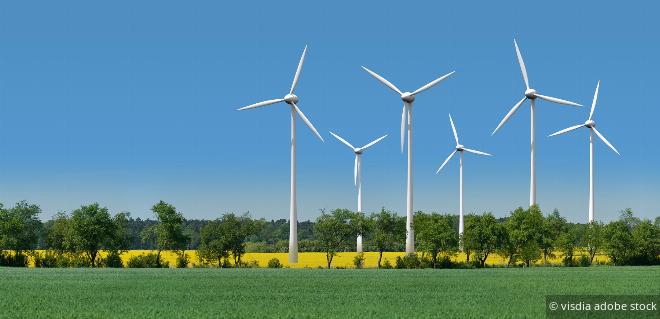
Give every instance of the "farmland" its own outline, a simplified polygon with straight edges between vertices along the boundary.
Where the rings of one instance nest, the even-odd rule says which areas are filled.
[[[541,317],[545,314],[544,296],[550,294],[660,294],[660,267],[601,267],[582,268],[552,267],[510,268],[451,270],[368,270],[264,269],[63,269],[0,268],[3,287],[0,291],[0,317],[69,317],[92,318],[197,317],[233,317],[237,318],[288,317],[360,318],[369,317],[459,317],[468,318],[487,317],[508,318]]]

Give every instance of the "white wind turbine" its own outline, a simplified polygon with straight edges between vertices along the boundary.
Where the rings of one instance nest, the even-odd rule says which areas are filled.
[[[362,68],[375,78],[400,95],[400,97],[403,101],[403,107],[401,119],[401,150],[403,153],[404,140],[406,124],[406,114],[407,116],[408,143],[407,176],[406,219],[406,253],[410,254],[414,253],[414,238],[413,215],[413,196],[412,157],[412,107],[416,95],[434,86],[454,73],[455,71],[436,79],[412,92],[403,92],[387,80],[379,75],[363,66]]]
[[[455,150],[449,155],[436,172],[437,175],[442,169],[454,155],[458,152],[460,153],[459,168],[459,238],[462,238],[464,227],[464,221],[463,198],[463,153],[466,152],[472,153],[485,156],[491,156],[493,155],[480,151],[466,148],[461,144],[460,144],[456,129],[452,118],[449,113],[449,118],[453,133],[456,143]]]
[[[593,159],[594,155],[593,153],[594,149],[593,138],[594,133],[608,146],[619,155],[621,154],[616,149],[596,128],[596,124],[594,120],[592,120],[598,96],[600,81],[598,81],[593,100],[588,120],[581,124],[570,127],[551,134],[550,136],[554,136],[562,134],[584,127],[589,129],[589,195],[589,221],[590,223],[594,221],[594,197],[593,174]]]
[[[355,155],[354,166],[354,183],[357,188],[358,195],[357,196],[357,211],[358,213],[362,212],[362,190],[361,167],[361,156],[364,150],[365,150],[384,139],[388,135],[385,135],[363,146],[364,147],[357,148],[352,145],[347,141],[333,132],[329,133],[335,137],[335,138],[347,146],[353,151]],[[357,238],[356,251],[359,253],[363,252],[362,237],[360,233]]]
[[[530,108],[531,119],[530,132],[531,141],[530,146],[531,150],[530,155],[530,195],[529,202],[530,206],[536,204],[536,185],[535,162],[535,100],[538,98],[551,102],[567,105],[576,106],[582,106],[580,104],[552,97],[539,94],[535,89],[530,88],[526,68],[515,38],[514,43],[518,60],[522,73],[523,79],[525,83],[526,89],[524,93],[525,97],[515,104],[512,108],[501,121],[492,134],[493,135],[499,130],[527,99],[529,99],[531,107]]]
[[[246,110],[269,105],[281,102],[284,102],[290,105],[291,119],[291,166],[290,189],[290,223],[289,246],[289,263],[297,263],[298,259],[297,215],[296,192],[296,132],[295,123],[297,114],[304,122],[322,142],[323,139],[316,129],[300,109],[297,105],[299,98],[294,94],[306,56],[307,50],[307,45],[305,48],[300,59],[289,93],[280,99],[274,99],[261,102],[237,109],[240,110]]]

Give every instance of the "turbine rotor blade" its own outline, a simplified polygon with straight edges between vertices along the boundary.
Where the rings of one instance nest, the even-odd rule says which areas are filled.
[[[415,95],[424,91],[434,86],[440,82],[441,81],[452,75],[452,74],[456,72],[454,71],[451,72],[443,76],[438,78],[427,84],[423,86],[411,93],[411,95]]]
[[[506,115],[501,121],[496,128],[492,133],[493,136],[508,120],[517,110],[527,98],[528,97],[525,97],[519,101]]]
[[[401,119],[401,151],[403,154],[404,140],[405,134],[406,114],[407,108],[407,104],[404,102]]]
[[[397,87],[381,76],[372,71],[365,67],[363,65],[362,68],[375,78],[396,92],[400,95],[404,94],[402,92],[402,91],[397,88]]]
[[[539,94],[536,94],[536,97],[540,98],[544,100],[560,104],[568,105],[573,106],[582,106],[582,105],[577,103],[561,99],[543,95]]]
[[[595,89],[594,97],[592,102],[592,106],[590,111],[589,120],[591,120],[594,112],[597,101],[599,89],[600,79],[597,84],[596,91]]]
[[[517,57],[521,70],[524,81],[527,89],[529,89],[530,88],[525,64],[524,63],[521,53],[517,44],[516,40],[514,38],[514,43],[516,51]]]
[[[291,103],[292,107],[293,106],[297,113],[305,123],[321,141],[324,141],[322,137],[313,125],[299,108],[295,103]]]
[[[459,140],[455,126],[452,118],[450,114],[449,113],[449,117],[451,125],[453,132],[454,137],[457,145],[460,145]]]
[[[453,156],[457,151],[458,150],[454,150],[446,159],[439,168],[436,172],[437,175],[447,163]]]
[[[330,131],[331,136],[332,135],[338,140],[347,146],[352,150],[354,151],[355,149],[355,147],[350,144],[350,143],[341,137],[334,133]]]
[[[371,142],[364,146],[359,149],[360,150],[362,151],[367,149],[377,143],[389,135],[385,135]]]
[[[574,130],[580,128],[584,126],[584,124],[580,124],[578,125],[572,126],[568,128],[558,131],[548,136],[550,137],[563,134]]]
[[[480,155],[488,156],[492,156],[492,154],[486,153],[481,151],[465,148],[463,150],[468,152]]]
[[[293,94],[294,91],[297,85],[305,59],[307,52],[307,45],[306,45],[300,59],[292,84],[289,94]]]
[[[284,101],[284,99],[271,99],[273,100],[269,100],[260,102],[247,106],[237,109],[238,111],[256,108],[273,104]]]
[[[594,127],[592,127],[592,129],[601,140],[607,145],[615,152],[619,155],[621,154],[616,150],[616,149],[601,133]]]

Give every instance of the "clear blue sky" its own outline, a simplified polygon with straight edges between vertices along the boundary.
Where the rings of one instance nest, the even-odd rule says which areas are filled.
[[[545,136],[555,131],[585,121],[597,80],[603,80],[595,119],[600,130],[622,153],[620,158],[599,141],[596,145],[596,218],[606,221],[616,217],[619,210],[630,206],[638,216],[650,218],[660,215],[660,187],[657,94],[659,81],[658,4],[610,6],[602,2],[504,3],[439,2],[363,4],[359,2],[243,2],[235,1],[165,2],[161,1],[61,2],[4,2],[0,11],[0,201],[6,205],[24,199],[43,205],[45,219],[58,211],[71,211],[82,204],[97,201],[114,211],[129,211],[135,216],[150,217],[149,207],[161,199],[175,204],[188,218],[214,218],[227,211],[250,212],[255,217],[288,218],[289,194],[289,113],[285,104],[238,113],[237,107],[287,94],[303,46],[309,44],[309,53],[297,91],[301,99],[299,105],[326,138],[322,144],[298,121],[299,219],[316,218],[321,208],[356,207],[352,176],[353,154],[326,133],[333,130],[359,146],[387,132],[391,136],[363,155],[364,209],[371,212],[383,206],[403,214],[405,203],[405,156],[399,152],[400,99],[359,68],[364,64],[408,91],[454,69],[457,74],[416,98],[414,115],[415,210],[456,213],[458,207],[458,161],[451,162],[440,175],[433,174],[454,145],[447,116],[451,111],[464,145],[495,154],[492,159],[465,155],[465,203],[467,211],[491,211],[499,217],[528,202],[529,166],[529,107],[522,107],[494,138],[489,135],[524,90],[512,40],[518,38],[532,84],[539,92],[588,105],[580,109],[543,102],[537,104],[537,152],[538,200],[545,213],[557,208],[571,220],[584,222],[587,218],[588,136],[586,129],[552,139]]]

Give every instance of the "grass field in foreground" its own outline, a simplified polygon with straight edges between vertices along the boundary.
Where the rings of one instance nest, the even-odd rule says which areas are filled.
[[[609,267],[572,268],[547,267],[452,270],[369,270],[267,269],[56,269],[0,268],[0,316],[11,318],[25,317],[36,318],[64,317],[89,318],[199,318],[203,317],[258,318],[390,318],[397,317],[420,318],[428,317],[495,318],[532,318],[545,316],[545,294],[660,294],[660,267]]]

